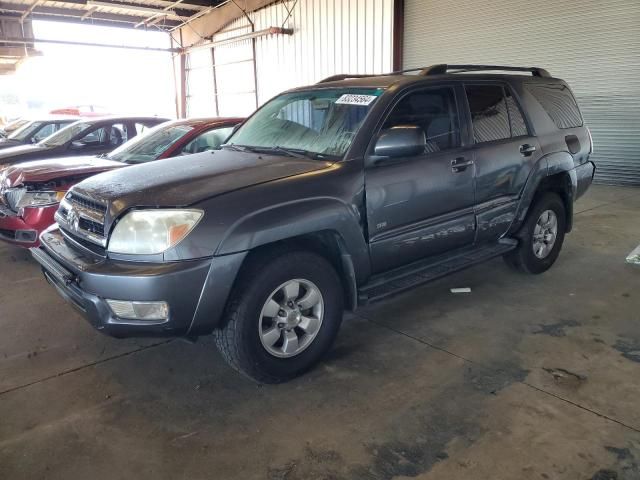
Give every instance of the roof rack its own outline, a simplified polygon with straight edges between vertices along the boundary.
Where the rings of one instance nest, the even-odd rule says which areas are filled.
[[[521,67],[492,65],[476,65],[464,64],[458,65],[439,64],[419,69],[422,76],[452,73],[457,73],[475,71],[501,71],[524,72],[530,72],[533,76],[544,77],[549,77],[551,76],[547,70],[539,67]]]
[[[376,76],[389,75],[387,74],[338,74],[323,79],[317,83],[325,83],[335,81],[339,81],[347,79],[356,78],[363,78]]]
[[[547,70],[539,67],[522,67],[489,65],[459,65],[438,64],[427,67],[421,67],[402,70],[381,74],[339,74],[328,77],[317,83],[325,83],[329,82],[355,78],[361,78],[396,75],[412,72],[419,72],[420,76],[438,75],[449,73],[458,73],[474,71],[499,71],[530,72],[533,76],[542,77],[552,77]]]
[[[401,74],[411,72],[419,72],[425,69],[422,67],[418,68],[414,68],[378,74],[338,74],[325,78],[317,83],[325,83],[335,81],[339,81],[347,79],[358,78],[362,78],[384,76],[388,76]]]

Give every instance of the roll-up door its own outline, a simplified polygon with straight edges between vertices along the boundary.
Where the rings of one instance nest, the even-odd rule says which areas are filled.
[[[640,185],[640,0],[547,1],[543,0],[493,0],[489,2],[476,0],[452,2],[441,0],[405,0],[405,25],[403,63],[406,68],[442,63],[464,63],[539,66],[548,69],[553,76],[566,80],[572,88],[594,138],[595,152],[592,158],[598,166],[596,180],[603,183]]]

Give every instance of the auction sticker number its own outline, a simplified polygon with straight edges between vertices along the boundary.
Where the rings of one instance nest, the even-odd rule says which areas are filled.
[[[363,106],[367,106],[371,104],[375,99],[376,101],[377,96],[370,95],[348,94],[343,94],[334,104],[356,105]]]

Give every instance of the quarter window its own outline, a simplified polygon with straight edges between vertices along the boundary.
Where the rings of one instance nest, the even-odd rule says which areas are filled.
[[[426,153],[432,153],[458,147],[460,143],[460,131],[454,92],[452,88],[444,87],[425,90],[409,94],[396,105],[383,125],[383,129],[387,129],[401,125],[417,125],[424,131],[427,142]]]
[[[476,143],[480,143],[506,139],[511,137],[511,130],[507,105],[502,87],[497,85],[473,85],[465,87],[469,104],[473,125],[474,139]]]
[[[582,117],[574,97],[568,87],[562,84],[527,84],[526,88],[536,99],[554,122],[558,128],[566,128],[579,127],[583,125]]]

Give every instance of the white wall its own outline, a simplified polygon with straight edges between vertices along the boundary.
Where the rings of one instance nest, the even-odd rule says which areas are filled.
[[[293,12],[286,22],[287,11],[282,3],[277,3],[250,14],[256,31],[274,26],[292,28],[294,35],[270,35],[256,39],[257,97],[259,105],[282,91],[293,87],[310,84],[337,73],[384,73],[392,70],[393,0],[298,0],[291,0],[285,3]],[[256,101],[251,40],[215,48],[216,74],[220,99],[218,111],[220,115],[248,115],[255,107]],[[208,111],[212,115],[216,114],[216,96],[209,85],[213,82],[210,50],[206,50],[210,63],[199,69],[190,71],[188,77],[188,113],[201,115]],[[214,41],[251,32],[250,25],[245,17],[234,21],[213,37]],[[193,57],[202,58],[202,51],[194,51]],[[194,78],[208,75],[212,81]]]

